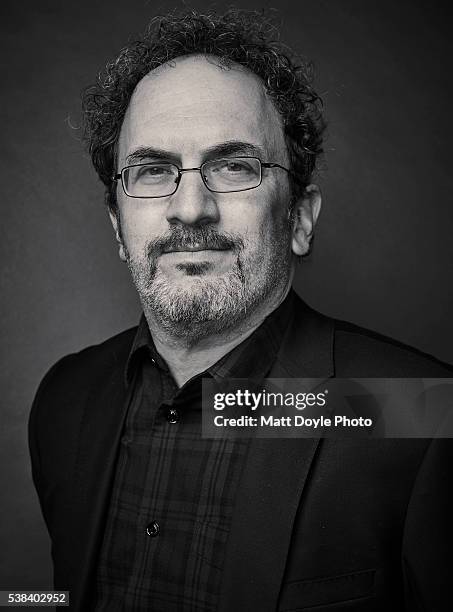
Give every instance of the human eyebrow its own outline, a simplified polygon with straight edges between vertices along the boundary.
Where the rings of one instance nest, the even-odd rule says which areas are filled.
[[[221,157],[238,156],[251,156],[263,159],[265,156],[264,150],[260,146],[250,143],[242,141],[237,141],[228,141],[214,145],[204,150],[204,155],[203,156],[206,161]]]
[[[131,165],[142,162],[147,160],[160,161],[172,162],[174,163],[179,161],[179,157],[175,153],[152,147],[142,146],[135,149],[126,156],[126,164]]]
[[[265,155],[264,150],[259,146],[248,142],[232,140],[213,145],[204,150],[202,156],[205,161],[209,161],[220,157],[241,156],[249,156],[258,157],[262,160]],[[127,165],[131,165],[148,161],[146,160],[170,162],[178,164],[180,161],[180,156],[172,152],[157,148],[145,146],[140,146],[127,155],[125,160]]]

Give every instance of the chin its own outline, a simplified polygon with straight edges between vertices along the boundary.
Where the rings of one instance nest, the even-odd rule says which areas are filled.
[[[267,265],[262,261],[260,266],[237,260],[237,263],[228,270],[217,273],[208,262],[181,262],[170,274],[157,265],[152,272],[139,266],[130,266],[133,277],[145,314],[155,319],[163,329],[174,336],[185,338],[188,342],[213,334],[217,334],[241,325],[265,302],[282,287],[285,275],[279,265]]]
[[[240,276],[232,272],[218,276],[202,274],[191,266],[187,274],[176,279],[170,279],[158,272],[151,283],[145,291],[138,291],[144,308],[159,320],[160,324],[173,334],[180,336],[201,336],[221,331],[242,319],[245,315],[246,307],[245,284]]]

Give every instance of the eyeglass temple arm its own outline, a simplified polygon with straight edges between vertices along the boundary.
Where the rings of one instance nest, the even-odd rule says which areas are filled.
[[[289,174],[294,177],[295,180],[300,183],[303,184],[303,183],[298,176],[298,175],[291,170],[277,163],[261,162],[262,167],[269,168],[273,168],[277,167],[282,169],[286,171]]]

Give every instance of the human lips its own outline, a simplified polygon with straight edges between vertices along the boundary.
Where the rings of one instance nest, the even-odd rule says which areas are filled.
[[[184,256],[188,259],[205,257],[208,259],[217,259],[225,256],[229,253],[238,252],[243,249],[243,242],[240,236],[219,233],[215,229],[207,227],[202,227],[195,230],[177,226],[171,230],[170,234],[162,236],[149,243],[147,250],[150,259],[155,260],[161,256],[174,257],[179,259]]]
[[[163,249],[163,254],[166,254],[176,252],[184,252],[182,253],[188,252],[213,251],[225,251],[230,249],[228,248],[221,248],[221,247],[204,244],[198,243],[190,245],[186,245],[174,246]]]

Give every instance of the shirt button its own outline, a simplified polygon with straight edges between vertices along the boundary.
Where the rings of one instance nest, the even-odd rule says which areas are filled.
[[[180,419],[179,411],[173,408],[170,408],[167,412],[166,416],[167,420],[170,424],[174,424],[178,422]]]
[[[146,529],[146,533],[151,537],[155,537],[159,534],[160,530],[160,527],[157,521],[151,521],[153,522],[149,523]]]

